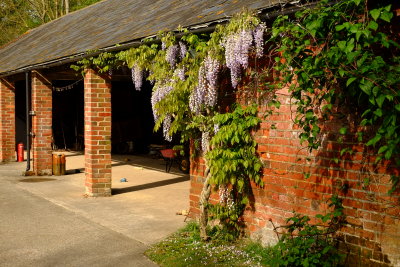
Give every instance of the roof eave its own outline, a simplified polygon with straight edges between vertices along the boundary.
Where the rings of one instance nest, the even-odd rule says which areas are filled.
[[[104,52],[112,52],[120,51],[134,47],[137,47],[148,42],[149,38],[153,38],[157,35],[151,35],[139,39],[133,40],[120,44],[116,44],[98,49],[94,52],[89,53],[87,52],[82,52],[52,60],[34,64],[26,66],[13,70],[1,73],[0,74],[0,78],[33,70],[36,70],[58,66],[78,61],[84,58],[97,55]],[[307,8],[311,8],[315,6],[315,1],[301,6],[295,6],[279,10],[270,11],[278,6],[272,6],[263,9],[257,10],[257,12],[262,20],[270,20],[280,15],[288,15]],[[231,17],[228,17],[204,23],[193,25],[186,27],[191,33],[205,33],[213,31],[217,24],[227,23]],[[176,36],[180,37],[183,33],[174,30]],[[152,41],[155,42],[160,42],[157,38]],[[329,3],[330,4],[337,2],[337,0]]]

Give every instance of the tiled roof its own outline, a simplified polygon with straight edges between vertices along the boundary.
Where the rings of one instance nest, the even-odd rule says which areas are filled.
[[[6,75],[11,73],[20,72],[32,67],[48,64],[55,61],[73,58],[87,51],[111,47],[117,44],[122,44],[157,34],[161,30],[175,30],[179,25],[185,27],[193,26],[215,21],[226,18],[246,8],[252,10],[259,10],[279,5],[289,1],[285,0],[104,0],[98,3],[67,15],[29,31],[14,41],[0,48],[0,75]]]

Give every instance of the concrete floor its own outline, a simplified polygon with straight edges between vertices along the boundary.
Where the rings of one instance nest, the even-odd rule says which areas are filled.
[[[104,198],[90,198],[85,195],[84,180],[84,154],[76,152],[61,152],[66,154],[66,163],[67,175],[63,176],[35,177],[25,177],[19,176],[15,177],[15,181],[19,187],[83,217],[144,244],[151,245],[161,240],[184,225],[185,216],[175,214],[183,210],[188,210],[189,204],[189,176],[182,173],[178,170],[176,165],[172,167],[170,174],[165,172],[165,162],[161,159],[152,159],[146,156],[120,155],[114,155],[112,163],[112,186],[113,196]],[[22,163],[9,163],[22,173],[26,166],[26,162]],[[120,178],[126,178],[127,182],[120,182]],[[80,173],[75,172],[80,169]]]
[[[14,169],[9,169],[10,165],[0,165],[0,267],[18,267],[33,266],[38,267],[61,266],[93,266],[97,267],[118,266],[140,266],[147,267],[157,266],[144,256],[147,246],[140,242],[114,231],[80,215],[22,189],[18,186],[19,182],[15,179],[21,173]]]

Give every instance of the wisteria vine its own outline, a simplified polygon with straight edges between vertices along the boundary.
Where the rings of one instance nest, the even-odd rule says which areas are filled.
[[[231,181],[238,180],[229,187],[229,197],[223,200],[224,206],[229,208],[228,217],[223,209],[214,210],[213,216],[221,216],[223,222],[229,222],[233,225],[237,225],[234,221],[239,218],[244,203],[242,190],[245,184],[250,184],[243,179],[253,179],[256,183],[260,183],[258,175],[260,164],[256,161],[257,156],[254,152],[252,157],[246,154],[247,159],[238,160],[236,154],[232,158],[222,157],[218,162],[211,152],[220,153],[229,142],[224,136],[228,134],[229,128],[226,120],[217,121],[220,110],[219,90],[221,74],[226,70],[230,72],[232,88],[236,88],[240,84],[242,74],[249,65],[249,59],[251,55],[258,57],[263,55],[263,39],[266,28],[256,17],[248,13],[243,13],[232,18],[231,22],[226,25],[218,25],[215,31],[208,36],[194,34],[183,31],[183,35],[179,40],[171,33],[160,33],[161,42],[142,45],[116,54],[114,57],[131,69],[132,81],[136,90],[141,90],[144,79],[154,83],[151,102],[155,124],[155,130],[161,129],[166,141],[171,141],[174,134],[180,132],[182,140],[195,139],[201,140],[195,149],[201,150],[204,156],[208,158],[207,165],[215,167],[217,163],[232,166],[237,163],[237,170],[243,170],[243,174],[238,174],[229,181],[220,179],[220,174],[213,171],[207,172],[218,177],[211,180],[216,186],[227,186]],[[251,128],[258,122],[254,114],[243,112],[254,122],[233,133],[245,136],[243,151],[255,151],[254,142],[249,141]],[[233,123],[242,123],[240,115],[226,118]],[[219,138],[219,145],[215,142],[214,138]],[[226,170],[230,176],[234,170]],[[231,162],[234,157],[236,162]],[[221,163],[221,159],[227,162]]]

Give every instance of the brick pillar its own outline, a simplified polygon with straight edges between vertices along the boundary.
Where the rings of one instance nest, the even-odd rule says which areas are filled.
[[[32,116],[32,132],[34,136],[32,143],[33,161],[33,170],[36,175],[52,175],[52,149],[51,145],[52,139],[52,86],[50,81],[39,72],[35,71],[32,71],[32,111],[35,111],[36,116]]]
[[[111,83],[110,78],[105,75],[101,75],[92,69],[88,69],[85,76],[84,87],[85,109],[85,170],[86,180],[85,184],[86,190],[86,194],[90,196],[111,196]]]
[[[13,84],[4,79],[0,79],[0,162],[16,161],[16,157],[15,130],[15,88]]]

